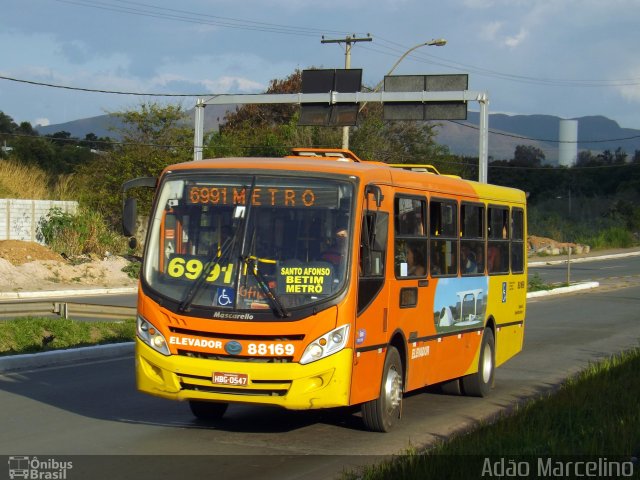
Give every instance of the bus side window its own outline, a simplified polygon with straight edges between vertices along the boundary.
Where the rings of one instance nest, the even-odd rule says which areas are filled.
[[[387,244],[388,222],[388,214],[384,212],[367,212],[363,218],[361,245],[361,276],[366,277],[384,277],[385,256]]]
[[[432,276],[458,275],[458,237],[457,214],[457,202],[449,200],[432,199],[429,205],[430,260],[430,272]]]
[[[509,273],[509,211],[508,207],[490,206],[488,210],[488,238],[487,261],[487,269],[488,273]]]
[[[511,212],[511,271],[514,273],[522,273],[524,269],[524,211],[520,208],[513,208]]]
[[[485,235],[484,218],[485,207],[481,204],[462,203],[460,211],[461,240],[460,249],[460,270],[462,275],[467,275],[484,274],[485,258]]]
[[[398,196],[394,200],[394,222],[395,228],[394,235],[395,253],[394,264],[395,276],[399,278],[424,277],[427,271],[427,240],[425,224],[426,210],[426,202],[424,198]]]
[[[388,213],[379,211],[375,212],[365,211],[362,222],[362,232],[360,242],[360,274],[358,290],[358,314],[362,313],[374,299],[382,288],[384,284],[388,229],[389,218]]]

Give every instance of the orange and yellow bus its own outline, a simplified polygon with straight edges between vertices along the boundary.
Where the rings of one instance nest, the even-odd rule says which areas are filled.
[[[139,285],[136,351],[137,386],[141,391],[167,399],[188,401],[194,416],[206,419],[221,418],[230,403],[263,404],[299,410],[361,405],[364,426],[373,431],[388,431],[400,419],[403,393],[440,383],[446,392],[485,397],[494,383],[494,369],[522,350],[526,302],[526,201],[524,192],[439,174],[434,168],[363,161],[346,149],[296,149],[285,158],[228,158],[197,161],[169,166],[154,183],[156,190],[148,228]],[[136,203],[126,200],[124,210],[125,233],[132,235]],[[150,182],[138,178],[124,185],[124,191]]]

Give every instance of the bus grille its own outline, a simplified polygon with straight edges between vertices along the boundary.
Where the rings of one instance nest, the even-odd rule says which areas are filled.
[[[277,357],[261,357],[239,356],[232,356],[221,354],[214,354],[202,352],[179,349],[177,350],[178,355],[193,358],[224,361],[235,362],[264,363],[293,363],[293,357],[289,356]]]
[[[210,338],[235,340],[260,341],[273,341],[288,342],[304,340],[305,336],[304,334],[294,334],[284,335],[280,334],[268,335],[242,334],[233,334],[213,332],[208,332],[175,327],[170,327],[169,329],[172,333],[176,333]]]

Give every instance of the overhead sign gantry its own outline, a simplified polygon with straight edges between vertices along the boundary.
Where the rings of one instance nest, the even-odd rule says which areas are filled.
[[[486,92],[472,91],[465,89],[457,89],[450,86],[466,86],[466,75],[429,75],[391,76],[385,78],[385,90],[377,92],[341,92],[334,89],[342,83],[336,79],[341,74],[339,68],[335,73],[331,89],[321,93],[269,94],[224,94],[198,98],[195,111],[194,160],[201,160],[203,155],[204,123],[204,109],[207,105],[286,104],[299,104],[303,109],[304,117],[308,119],[318,118],[316,124],[308,121],[304,124],[339,126],[356,124],[352,108],[339,108],[343,106],[356,106],[370,102],[382,103],[385,107],[385,120],[448,120],[466,118],[466,106],[468,102],[478,102],[480,107],[479,144],[479,182],[487,184],[488,148],[488,96]],[[305,106],[312,107],[322,107],[315,110],[316,115],[309,109],[304,113]],[[353,87],[352,82],[341,82]],[[354,70],[348,70],[349,75],[353,75]],[[442,90],[442,88],[454,88],[450,90]],[[427,90],[431,84],[433,90]]]

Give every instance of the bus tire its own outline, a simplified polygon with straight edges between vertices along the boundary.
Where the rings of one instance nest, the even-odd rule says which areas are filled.
[[[495,358],[495,342],[493,333],[491,329],[487,328],[484,333],[481,345],[478,368],[476,373],[462,377],[461,381],[464,394],[468,396],[483,397],[487,396],[494,384]]]
[[[206,421],[218,420],[222,418],[228,407],[228,403],[216,402],[210,402],[198,400],[190,400],[189,405],[192,412],[195,417],[201,420],[208,420]]]
[[[364,424],[367,429],[371,431],[382,432],[389,432],[399,420],[401,416],[402,408],[403,384],[403,372],[401,359],[397,349],[391,346],[388,349],[384,364],[380,393],[377,399],[367,402],[362,405],[362,415]]]

